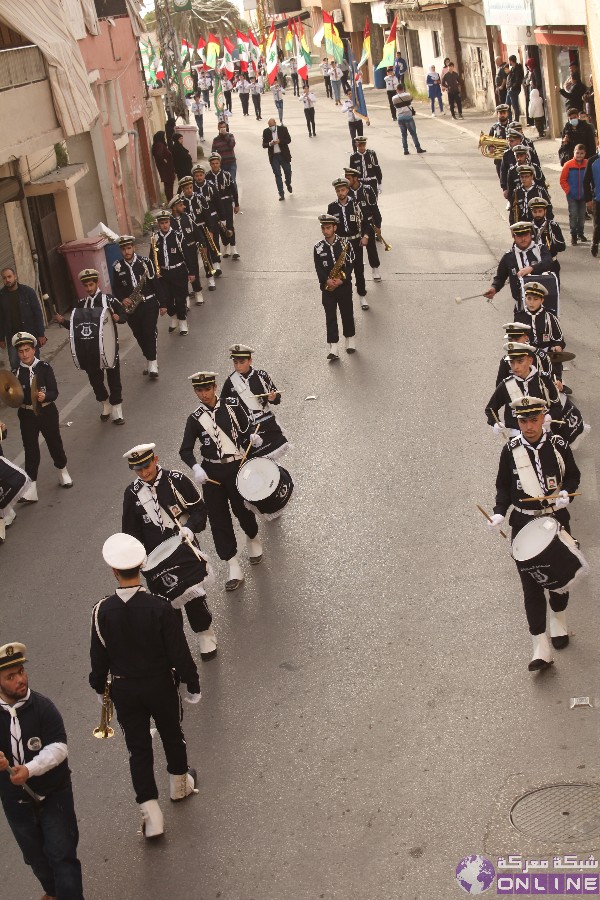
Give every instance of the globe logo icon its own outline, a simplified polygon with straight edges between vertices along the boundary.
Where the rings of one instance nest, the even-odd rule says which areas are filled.
[[[495,877],[495,869],[492,863],[486,858],[480,855],[471,855],[462,859],[456,867],[456,882],[467,894],[476,895],[486,892],[492,885]]]

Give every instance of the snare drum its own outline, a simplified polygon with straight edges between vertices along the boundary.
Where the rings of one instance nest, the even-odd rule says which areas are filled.
[[[512,556],[520,573],[526,573],[538,586],[558,593],[567,593],[575,581],[588,573],[589,567],[571,535],[563,528],[555,518],[548,516],[542,516],[532,520],[519,531],[512,543]]]
[[[70,322],[70,339],[72,356],[76,366],[82,370],[89,371],[100,369],[112,369],[116,366],[118,347],[116,330],[109,308],[80,308],[73,311]]]
[[[160,544],[149,554],[142,570],[150,591],[164,597],[170,602],[180,597],[191,588],[204,583],[209,576],[207,560],[198,550],[202,559],[199,559],[189,545],[181,540],[180,535],[175,535]]]
[[[271,460],[266,458],[253,458],[244,463],[237,474],[236,485],[239,492],[244,499],[246,507],[260,514],[267,519],[277,518],[281,514],[291,498],[294,487],[293,481],[288,471]]]
[[[31,482],[25,471],[3,457],[0,457],[0,513],[10,510],[23,494],[24,494]]]
[[[579,409],[575,406],[567,395],[562,393],[559,395],[563,409],[563,423],[556,427],[556,431],[570,446],[573,451],[585,438],[590,429],[584,422],[583,417]]]

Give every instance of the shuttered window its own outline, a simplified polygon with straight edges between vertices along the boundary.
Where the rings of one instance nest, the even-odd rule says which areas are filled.
[[[4,206],[0,206],[0,268],[7,266],[14,266],[14,258],[11,240]]]

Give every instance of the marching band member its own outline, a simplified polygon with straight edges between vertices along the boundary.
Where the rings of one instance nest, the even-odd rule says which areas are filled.
[[[360,179],[362,184],[371,188],[376,198],[381,187],[382,181],[382,171],[378,161],[377,154],[372,150],[367,148],[367,137],[359,136],[355,138],[356,147],[356,151],[351,154],[349,164],[351,168],[358,170]]]
[[[534,169],[532,165],[526,164],[517,166],[517,173],[519,177],[519,181],[515,186],[510,198],[510,211],[509,220],[512,225],[516,221],[533,220],[533,214],[528,201],[539,196],[546,200],[549,208],[549,217],[553,216],[549,195],[545,187],[534,181]]]
[[[532,179],[529,185],[538,185],[541,192],[545,192],[549,199],[545,186],[546,184],[545,178],[539,165],[532,163],[529,149],[523,145],[516,145],[512,150],[516,163],[509,165],[505,175],[506,179],[506,197],[512,205],[514,192],[519,185],[521,181],[519,169],[526,165],[531,168]]]
[[[213,152],[208,158],[211,171],[206,176],[206,181],[213,185],[217,192],[222,205],[222,210],[225,216],[225,224],[221,236],[224,248],[222,256],[227,259],[231,254],[232,260],[237,260],[241,257],[236,248],[236,238],[234,224],[234,215],[238,215],[240,208],[237,184],[230,174],[221,168],[221,157],[219,153]]]
[[[155,444],[142,444],[134,447],[122,456],[136,474],[136,479],[125,490],[123,504],[122,531],[138,538],[148,554],[166,540],[180,533],[190,541],[199,549],[196,535],[205,529],[207,515],[204,503],[194,483],[184,474],[176,470],[164,470],[158,463],[158,457],[154,452]],[[171,603],[175,609],[184,608],[193,631],[198,635],[201,658],[206,661],[217,655],[217,644],[212,622],[212,614],[207,604],[205,589],[201,583],[190,586]]]
[[[529,200],[529,208],[531,212],[531,218],[533,226],[533,237],[535,242],[545,244],[553,260],[552,270],[560,279],[560,264],[557,258],[557,254],[566,250],[566,243],[560,227],[555,219],[549,218],[548,209],[550,204],[544,197],[537,195]]]
[[[570,533],[568,508],[571,501],[569,494],[578,490],[580,474],[569,446],[561,437],[544,431],[544,420],[549,408],[544,399],[530,395],[510,402],[518,423],[520,433],[505,444],[501,453],[496,484],[496,501],[489,527],[495,530],[500,528],[511,505],[513,509],[509,519],[513,541],[518,532],[536,516],[551,515]],[[527,574],[519,571],[523,590],[526,616],[533,641],[533,655],[528,667],[530,671],[543,670],[552,664],[552,652],[546,633],[546,601],[544,587]],[[562,649],[570,643],[565,614],[570,594],[549,591],[551,642],[555,649]],[[538,496],[551,496],[557,499],[528,502],[523,501]]]
[[[338,178],[332,184],[336,191],[338,201],[328,204],[328,214],[336,217],[337,223],[337,236],[349,239],[353,252],[353,268],[356,284],[357,293],[361,299],[361,307],[364,311],[369,309],[369,305],[365,298],[367,293],[364,275],[363,249],[369,242],[368,228],[368,222],[363,219],[361,209],[357,201],[349,198],[350,184],[346,178]]]
[[[24,860],[45,890],[44,900],[83,900],[82,872],[77,853],[79,835],[68,758],[67,736],[61,714],[51,700],[40,693],[30,690],[26,669],[26,646],[21,643],[13,642],[0,647],[0,796],[7,821],[23,854]]]
[[[354,252],[350,240],[339,238],[336,232],[339,219],[335,216],[328,213],[318,217],[321,227],[322,239],[314,245],[314,264],[322,294],[322,303],[325,311],[326,325],[326,334],[329,350],[327,359],[331,361],[339,360],[339,333],[337,317],[338,307],[341,316],[343,332],[346,339],[346,352],[352,354],[356,351],[355,336],[355,327],[352,298],[352,269],[354,261]]]
[[[511,374],[497,386],[485,409],[485,413],[488,424],[492,427],[495,434],[502,434],[502,427],[497,421],[500,410],[504,407],[504,426],[513,436],[518,433],[518,424],[511,403],[527,395],[543,398],[551,413],[551,418],[558,420],[562,418],[562,408],[556,387],[553,381],[539,372],[534,364],[536,357],[535,348],[525,343],[511,342],[504,345],[504,350],[509,358]]]
[[[90,671],[89,682],[101,703],[111,674],[110,693],[127,745],[132,782],[143,819],[143,832],[146,838],[156,838],[164,833],[163,817],[158,801],[158,791],[154,775],[150,719],[154,721],[165,752],[172,801],[180,801],[198,793],[196,771],[188,767],[187,748],[181,725],[179,682],[186,684],[185,701],[194,704],[201,699],[199,675],[187,643],[180,618],[165,599],[149,593],[141,586],[140,569],[146,558],[144,546],[130,534],[114,534],[104,542],[102,553],[104,560],[112,570],[119,586],[115,593],[102,599],[94,606],[91,620]]]
[[[197,247],[198,241],[198,227],[193,218],[185,211],[186,205],[182,196],[176,195],[171,201],[170,205],[171,211],[171,225],[182,237],[183,243],[188,249],[187,259],[190,272],[193,276],[189,286],[194,295],[196,305],[202,305],[204,301],[200,276]],[[191,176],[187,176],[185,180],[189,177],[191,182]],[[180,181],[178,186],[182,186]]]
[[[533,226],[531,222],[524,221],[514,223],[510,228],[514,241],[513,246],[501,259],[491,286],[483,295],[490,300],[502,289],[508,279],[515,306],[515,312],[522,308],[522,294],[520,277],[531,274],[538,275],[552,269],[552,258],[546,246],[535,242],[533,238]]]
[[[517,312],[515,316],[516,320],[529,325],[531,329],[531,338],[530,343],[535,347],[551,350],[559,351],[564,349],[566,345],[561,327],[557,317],[552,313],[543,308],[544,300],[548,295],[548,290],[541,284],[537,282],[528,282],[525,286],[525,308]]]
[[[71,488],[73,483],[67,469],[67,459],[60,434],[59,415],[55,402],[58,396],[57,382],[51,365],[47,362],[36,358],[35,353],[37,338],[26,332],[18,332],[12,339],[12,345],[17,351],[20,362],[14,373],[22,386],[24,395],[23,402],[18,410],[18,415],[25,456],[25,470],[31,482],[21,497],[21,502],[36,502],[38,499],[36,482],[41,458],[40,453],[39,440],[40,432],[44,438],[55,467],[59,472],[59,484],[65,488]]]
[[[159,276],[160,306],[167,308],[167,313],[170,317],[169,333],[173,333],[179,324],[179,334],[188,335],[187,309],[188,283],[194,280],[194,259],[189,247],[184,241],[182,235],[172,227],[170,210],[162,209],[156,216],[158,231],[153,236],[153,252],[158,260]]]
[[[179,456],[193,471],[195,480],[202,488],[216,550],[219,558],[228,562],[226,591],[236,590],[245,579],[237,555],[238,549],[231,516],[232,512],[245,532],[250,565],[258,565],[264,556],[258,533],[258,525],[254,514],[246,508],[236,486],[236,479],[244,453],[248,446],[261,447],[263,442],[259,434],[252,434],[252,415],[238,397],[220,397],[217,393],[216,372],[198,372],[189,377],[200,404],[187,420]],[[196,460],[195,445],[198,440],[201,457],[201,464]]]
[[[531,338],[532,332],[532,326],[524,323],[518,322],[506,323],[503,327],[505,331],[504,338],[505,343],[522,343],[534,346]],[[550,379],[553,379],[552,364],[546,351],[539,347],[534,347],[535,353],[534,365],[540,373]],[[496,380],[496,387],[505,379],[511,375],[510,358],[508,355],[504,355],[501,359]]]
[[[489,130],[488,135],[497,139],[503,140],[507,140],[507,131],[509,120],[510,106],[504,103],[502,103],[496,106],[497,122],[492,125]],[[501,159],[494,159],[494,162],[499,179],[500,177]]]
[[[120,301],[125,309],[129,325],[146,361],[146,367],[144,371],[152,379],[158,378],[157,353],[157,326],[158,316],[166,313],[166,308],[160,309],[157,293],[156,275],[153,262],[148,258],[137,254],[135,248],[135,238],[130,235],[123,235],[117,240],[124,260],[113,263],[113,288],[115,297]],[[141,297],[139,304],[131,313],[132,295],[137,295]]]
[[[357,202],[361,209],[363,220],[369,223],[369,240],[366,246],[369,263],[372,269],[373,281],[381,281],[381,275],[379,270],[380,262],[377,246],[375,229],[381,230],[382,218],[377,201],[377,194],[370,186],[360,183],[360,174],[358,170],[353,168],[344,168],[344,175],[350,186],[349,197]]]
[[[5,423],[0,420],[0,544],[6,540],[6,529],[11,526],[16,517],[15,506],[19,499],[24,495],[31,484],[30,480],[26,472],[14,463],[5,458],[1,444],[7,435],[7,429]]]
[[[180,195],[185,211],[196,225],[197,252],[201,256],[206,277],[209,291],[216,291],[215,277],[216,271],[211,262],[213,255],[208,235],[212,236],[210,231],[208,211],[204,209],[202,198],[195,192],[193,178],[189,180],[185,178],[181,180],[182,191]]]
[[[120,365],[118,351],[118,338],[115,327],[115,338],[117,346],[116,362],[113,368],[104,370],[99,367],[85,369],[96,399],[102,406],[100,418],[103,422],[109,419],[112,411],[113,425],[124,425],[122,406],[122,389],[120,375]],[[94,269],[84,269],[78,276],[86,292],[86,296],[76,301],[75,308],[99,308],[108,309],[114,322],[118,324],[124,324],[125,318],[123,307],[115,297],[102,293],[98,287],[99,273]],[[68,330],[71,322],[57,313],[55,317],[57,322]],[[107,389],[104,379],[104,371],[106,375]]]
[[[214,248],[211,244],[211,257],[215,270],[215,274],[218,278],[222,273],[220,247],[220,229],[225,227],[225,213],[217,191],[206,179],[206,172],[204,166],[197,164],[191,169],[194,181],[193,188],[201,201],[203,213],[202,217],[212,235]]]
[[[288,440],[270,409],[270,405],[279,405],[282,398],[269,374],[265,370],[255,369],[252,364],[253,348],[242,344],[234,344],[228,349],[233,362],[235,371],[225,379],[221,392],[223,398],[238,397],[252,414],[254,423],[260,424],[260,431],[263,442],[259,448],[253,448],[250,455],[270,458],[275,460],[282,456],[289,448]]]

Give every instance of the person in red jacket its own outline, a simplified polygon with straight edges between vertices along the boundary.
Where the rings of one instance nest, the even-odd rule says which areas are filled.
[[[586,211],[584,180],[586,168],[586,147],[582,144],[578,144],[575,148],[574,157],[563,165],[560,178],[560,184],[567,196],[571,237],[571,243],[574,247],[579,241],[587,243],[588,239],[584,234],[584,230]]]
[[[152,148],[152,152],[153,158],[165,191],[167,204],[173,196],[173,191],[176,174],[172,154],[167,145],[166,139],[164,130],[154,133]]]

